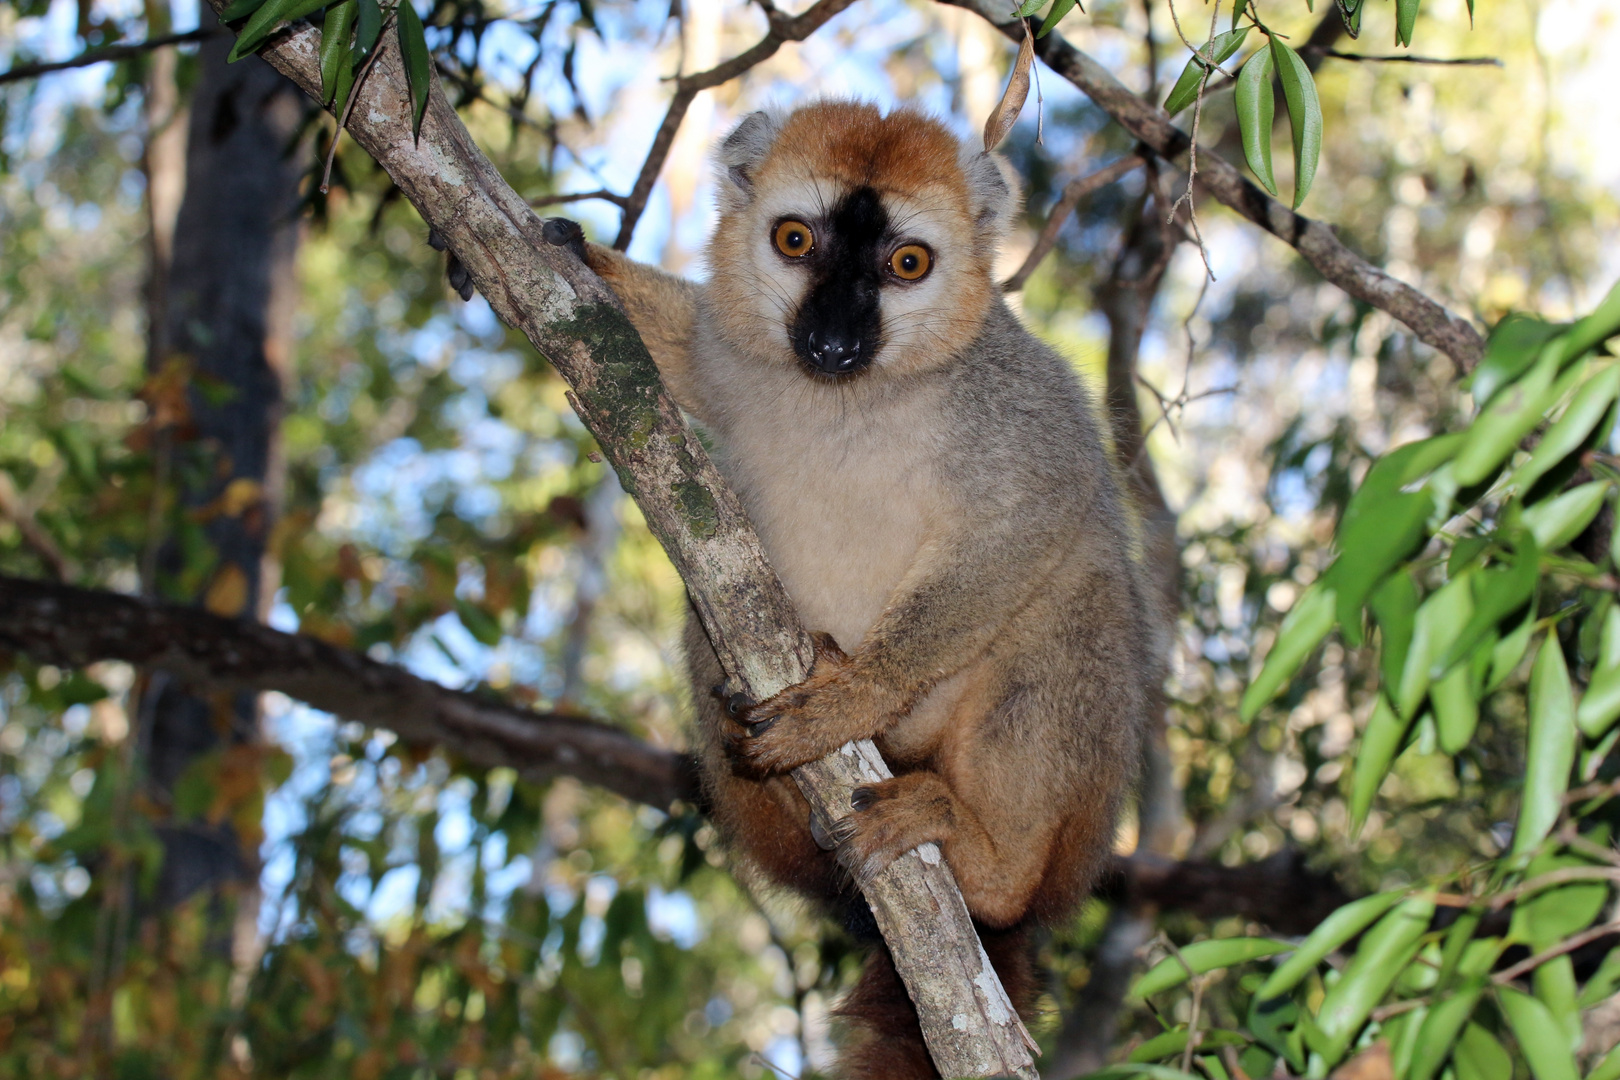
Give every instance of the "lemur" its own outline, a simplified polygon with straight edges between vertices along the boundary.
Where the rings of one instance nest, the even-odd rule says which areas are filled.
[[[823,100],[788,113],[754,112],[719,147],[720,214],[703,284],[680,279],[592,243],[562,218],[548,223],[548,237],[572,246],[617,292],[677,402],[705,429],[806,626],[821,632],[810,677],[766,701],[728,709],[718,660],[694,617],[686,634],[701,773],[714,820],[743,864],[770,881],[835,905],[850,902],[856,885],[925,840],[940,844],[1005,986],[1022,1012],[1036,997],[1031,929],[1067,916],[1087,892],[1109,850],[1144,728],[1159,706],[1162,640],[1156,596],[1134,554],[1131,518],[1091,401],[1072,367],[1018,323],[992,278],[993,259],[1018,207],[1017,184],[1003,158],[965,146],[941,123],[909,107],[884,115],[871,104]],[[936,1077],[907,995],[880,945],[839,1009],[856,1030],[840,1061],[844,1076],[888,1080]],[[863,737],[875,740],[895,778],[858,789],[823,851],[789,771]]]

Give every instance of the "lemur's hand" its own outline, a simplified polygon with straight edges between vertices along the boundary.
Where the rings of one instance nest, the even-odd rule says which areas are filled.
[[[885,694],[860,675],[860,669],[827,633],[814,634],[815,658],[808,678],[765,701],[733,712],[736,725],[726,744],[738,772],[757,775],[778,774],[826,756],[850,741],[871,737],[885,726],[894,709]]]
[[[543,238],[549,243],[555,246],[566,247],[581,261],[586,261],[585,237],[581,227],[575,220],[559,217],[554,217],[545,220],[542,231]]]

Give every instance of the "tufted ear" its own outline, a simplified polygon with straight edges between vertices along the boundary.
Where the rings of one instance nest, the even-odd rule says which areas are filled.
[[[720,144],[717,157],[722,176],[721,197],[724,211],[734,211],[742,208],[752,199],[754,190],[753,175],[766,156],[781,130],[783,117],[775,111],[757,111],[746,116]]]
[[[961,160],[975,217],[975,226],[980,239],[987,242],[997,242],[1006,236],[1021,205],[1021,189],[1018,177],[1010,162],[999,153],[975,151],[970,147],[964,147]]]

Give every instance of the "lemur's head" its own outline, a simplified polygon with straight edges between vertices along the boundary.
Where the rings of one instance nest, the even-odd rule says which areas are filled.
[[[867,370],[913,372],[948,362],[976,337],[997,288],[990,275],[997,249],[1017,209],[1017,185],[1004,158],[963,145],[942,123],[907,108],[885,116],[872,104],[826,100],[783,114],[760,112],[747,116],[719,147],[721,218],[709,252],[713,316],[726,340],[761,360],[798,363],[809,375],[838,380]]]

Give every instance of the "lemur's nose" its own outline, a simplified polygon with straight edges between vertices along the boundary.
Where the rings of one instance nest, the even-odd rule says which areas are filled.
[[[812,363],[821,371],[831,374],[846,373],[854,368],[860,358],[862,343],[859,338],[837,333],[823,333],[811,331],[806,342]]]

